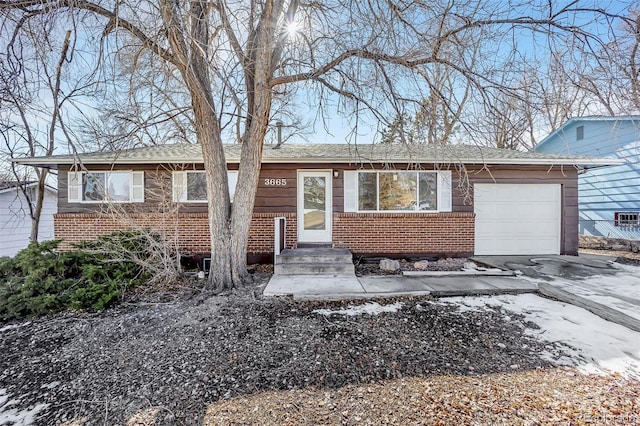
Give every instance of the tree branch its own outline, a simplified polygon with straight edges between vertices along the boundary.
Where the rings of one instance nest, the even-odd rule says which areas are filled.
[[[91,12],[108,19],[109,23],[106,30],[117,27],[125,29],[145,46],[168,62],[178,67],[182,64],[171,52],[161,46],[155,41],[149,37],[138,27],[127,20],[119,16],[114,12],[104,8],[96,3],[82,0],[32,0],[12,1],[0,0],[0,11],[7,10],[22,10],[32,15],[44,14],[56,9],[79,9]],[[30,9],[38,6],[42,8],[36,9]]]

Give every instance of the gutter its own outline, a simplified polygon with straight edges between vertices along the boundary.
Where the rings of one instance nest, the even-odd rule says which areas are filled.
[[[400,158],[372,159],[362,157],[349,159],[324,157],[312,158],[263,158],[262,164],[283,164],[298,163],[302,164],[323,163],[345,164],[368,163],[380,164],[389,163],[407,163],[465,164],[488,165],[520,165],[565,166],[581,166],[586,169],[624,164],[626,160],[617,158],[587,159],[566,158],[548,159],[463,159],[455,159],[440,158],[436,159]],[[202,164],[203,159],[185,158],[143,159],[127,159],[120,158],[83,159],[82,164],[91,164],[95,165],[114,164]],[[33,158],[15,159],[10,160],[17,164],[48,168],[57,168],[58,165],[77,164],[72,158],[40,157]],[[240,159],[232,158],[227,160],[227,164],[238,164]]]

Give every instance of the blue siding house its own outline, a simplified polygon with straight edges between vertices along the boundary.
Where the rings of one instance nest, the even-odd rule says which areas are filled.
[[[624,160],[623,164],[587,170],[579,176],[579,212],[580,234],[639,240],[640,233],[640,115],[635,116],[605,117],[600,116],[573,118],[567,121],[564,125],[548,136],[536,146],[535,150],[540,152],[601,157],[616,157]]]

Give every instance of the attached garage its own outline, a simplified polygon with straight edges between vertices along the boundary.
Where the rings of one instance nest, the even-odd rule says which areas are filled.
[[[560,254],[562,205],[561,184],[497,184],[475,183],[474,188],[475,237],[475,255],[501,255]]]

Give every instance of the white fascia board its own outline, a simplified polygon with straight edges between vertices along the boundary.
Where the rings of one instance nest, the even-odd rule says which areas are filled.
[[[261,161],[266,164],[293,163],[309,164],[316,163],[350,164],[367,163],[423,163],[452,164],[507,165],[547,165],[606,166],[623,164],[626,160],[617,158],[562,158],[544,159],[533,158],[529,159],[519,158],[492,159],[484,158],[465,158],[449,159],[445,158],[431,159],[417,158],[395,159],[340,158],[330,157],[319,157],[315,158],[266,158]],[[72,157],[33,157],[35,158],[12,159],[12,162],[23,165],[29,165],[38,167],[51,166],[56,169],[58,165],[65,164],[101,165],[108,164],[202,164],[204,160],[197,158],[186,158],[182,157],[168,158],[129,159],[121,157],[116,158],[86,159],[78,161]],[[227,164],[237,164],[240,160],[232,158],[227,160]]]
[[[448,159],[386,159],[382,160],[360,159],[328,158],[306,159],[272,159],[263,159],[262,163],[276,164],[279,163],[299,163],[303,164],[320,163],[347,164],[370,163],[378,164],[393,163],[412,163],[435,164],[462,164],[493,165],[542,165],[549,166],[553,165],[600,166],[609,166],[622,164],[626,161],[622,159],[611,158],[583,159],[568,158],[546,159],[458,159],[454,160]]]

